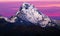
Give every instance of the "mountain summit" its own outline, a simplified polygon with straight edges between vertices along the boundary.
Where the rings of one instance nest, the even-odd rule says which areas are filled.
[[[36,8],[32,5],[34,4],[24,3],[23,3],[20,8],[16,14],[16,16],[17,16],[23,20],[30,22],[36,25],[40,25],[42,27],[46,27],[47,25],[52,26],[50,25],[54,26],[56,25],[51,23],[52,21],[49,17],[45,15]]]

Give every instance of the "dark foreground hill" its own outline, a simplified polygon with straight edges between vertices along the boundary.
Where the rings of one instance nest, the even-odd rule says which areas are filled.
[[[15,23],[6,22],[4,19],[0,19],[0,36],[7,36],[5,35],[12,36],[39,36],[37,35],[42,36],[47,36],[51,35],[49,36],[56,35],[57,36],[60,31],[58,28],[54,27],[47,27],[43,28],[37,25],[34,25],[31,23],[23,21],[23,23],[19,22],[21,19],[16,21]],[[28,26],[28,24],[29,24],[29,25]]]

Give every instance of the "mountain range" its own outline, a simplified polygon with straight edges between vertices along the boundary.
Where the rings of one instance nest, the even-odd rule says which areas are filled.
[[[16,35],[15,34],[22,36],[27,35],[33,36],[34,35],[42,35],[42,36],[47,35],[47,33],[50,35],[52,35],[52,33],[56,33],[54,35],[60,31],[60,25],[56,22],[57,21],[50,18],[41,12],[36,8],[35,8],[33,4],[25,3],[23,3],[15,15],[10,17],[11,18],[3,17],[5,16],[0,16],[0,27],[1,31],[0,29],[1,35],[5,36],[3,35],[8,35],[10,32],[11,36],[12,34]],[[43,34],[44,34],[45,35],[43,35]]]

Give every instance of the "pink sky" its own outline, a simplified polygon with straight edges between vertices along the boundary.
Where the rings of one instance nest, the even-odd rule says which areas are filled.
[[[23,1],[21,2],[28,1],[60,1],[60,0],[0,0],[0,2],[4,2],[13,1]]]
[[[32,4],[36,7],[38,7],[36,8],[45,14],[52,17],[55,16],[55,17],[60,17],[60,0],[0,0],[0,14],[1,14],[7,17],[14,15],[16,15],[13,13],[16,13],[22,3],[27,1],[28,2]],[[29,2],[32,1],[34,2]],[[22,1],[22,2],[21,3],[21,1]],[[35,2],[36,1],[38,2]],[[47,1],[48,1],[48,2],[47,3]],[[53,1],[55,2],[52,2]],[[58,2],[57,3],[57,1],[58,1]],[[5,13],[4,14],[4,12],[5,12]],[[51,12],[52,12],[52,13],[51,14]],[[9,14],[9,15],[8,16],[8,14]],[[59,18],[59,19],[60,19],[60,18]]]

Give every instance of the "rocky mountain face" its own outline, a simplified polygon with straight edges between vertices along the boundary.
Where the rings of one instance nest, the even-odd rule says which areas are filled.
[[[54,33],[56,33],[54,35],[60,31],[59,27],[56,22],[56,21],[51,19],[47,16],[45,15],[36,8],[32,5],[34,4],[24,3],[23,3],[19,9],[15,16],[13,16],[9,19],[5,17],[1,16],[0,17],[0,27],[1,31],[0,29],[1,35],[5,34],[3,35],[8,35],[8,33],[13,34],[14,32],[14,36],[16,34],[21,36],[28,35],[32,36],[33,35],[42,35],[42,36],[44,35],[42,34],[47,35],[48,32],[51,36],[53,32]]]
[[[40,25],[41,27],[46,27],[48,25],[48,26],[55,26],[56,23],[53,22],[54,20],[53,21],[48,16],[44,15],[42,12],[39,11],[37,8],[34,7],[33,4],[25,3],[22,4],[22,6],[20,7],[19,11],[16,13],[16,16],[17,16],[23,20],[24,20],[32,23],[36,25]],[[52,22],[53,22],[53,23]]]

